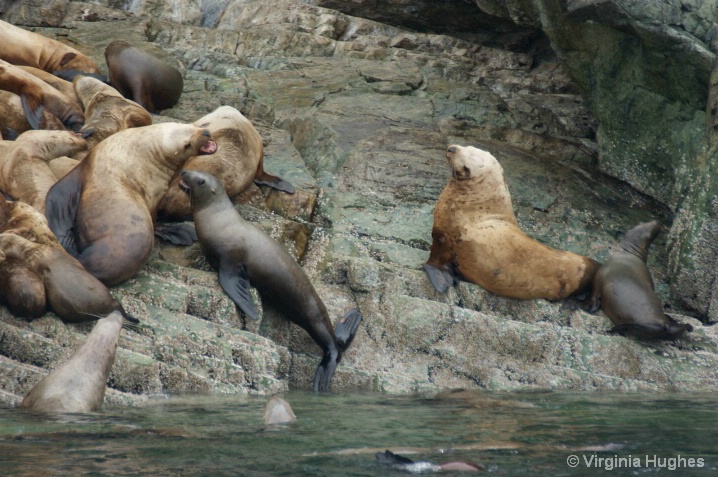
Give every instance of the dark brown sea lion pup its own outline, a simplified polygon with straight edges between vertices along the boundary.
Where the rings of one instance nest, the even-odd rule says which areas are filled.
[[[331,379],[344,351],[348,348],[362,319],[359,309],[350,310],[333,330],[326,308],[303,270],[284,248],[260,229],[243,220],[228,197],[221,184],[213,175],[204,172],[182,170],[179,186],[190,195],[194,220],[200,245],[210,264],[217,270],[221,287],[240,309],[250,318],[257,319],[257,312],[250,293],[250,285],[256,287],[263,298],[286,317],[306,330],[323,351],[324,355],[315,375],[314,386],[315,391],[328,391]]]
[[[87,139],[90,149],[106,138],[124,129],[152,125],[152,118],[150,113],[138,104],[123,97],[116,89],[97,79],[86,76],[78,76],[73,81],[74,88],[81,101],[85,117],[85,121],[82,132],[92,132]]]
[[[99,319],[83,343],[70,358],[36,384],[25,396],[19,407],[34,411],[64,413],[84,413],[98,411],[102,406],[110,371],[114,363],[116,351],[121,331],[125,323],[123,315],[117,311]]]
[[[183,89],[183,81],[182,74],[176,69],[143,50],[132,46],[128,42],[121,40],[115,40],[106,47],[105,57],[109,72],[110,84],[125,97],[133,100],[151,113],[157,113],[162,110],[170,108],[176,104],[179,99]]]
[[[687,331],[693,331],[691,324],[681,324],[664,313],[662,304],[655,292],[652,277],[646,263],[649,247],[661,229],[660,223],[656,221],[640,224],[628,231],[621,242],[620,247],[599,269],[594,280],[592,293],[586,305],[587,311],[594,313],[600,307],[615,325],[611,332],[633,334],[641,337],[659,339],[677,339]]]
[[[84,115],[79,105],[45,82],[33,75],[5,61],[0,60],[0,89],[11,92],[20,96],[27,120],[33,129],[39,129],[43,111],[46,110],[58,117],[67,128],[74,131],[79,131],[84,122]]]
[[[294,187],[288,182],[263,170],[263,145],[261,137],[250,121],[235,108],[228,106],[221,106],[193,123],[198,127],[207,128],[218,145],[217,153],[210,156],[196,156],[189,159],[182,168],[188,170],[200,170],[214,175],[222,184],[231,199],[245,190],[253,182],[269,186],[288,193],[294,193]],[[189,199],[177,186],[180,180],[178,172],[172,179],[170,186],[158,209],[158,217],[163,220],[182,220],[192,216],[192,211]]]
[[[92,60],[77,50],[63,43],[23,29],[6,22],[0,20],[0,59],[16,65],[23,65],[35,67],[51,73],[56,71],[73,70],[90,74],[101,74],[98,65]]]
[[[588,291],[599,264],[592,259],[566,251],[553,249],[527,236],[519,227],[513,209],[509,192],[503,176],[503,169],[493,155],[476,147],[451,145],[446,154],[454,175],[440,195],[434,211],[433,240],[429,260],[423,267],[437,291],[444,292],[454,282],[457,275],[496,294],[513,298],[559,300],[573,294]]]
[[[153,222],[159,202],[166,191],[171,177],[189,157],[202,153],[211,154],[216,151],[216,145],[207,131],[189,124],[161,123],[153,125],[128,129],[116,133],[95,146],[84,160],[51,188],[47,195],[46,214],[50,228],[67,251],[79,260],[90,273],[109,286],[123,282],[136,274],[149,258],[154,242]]]

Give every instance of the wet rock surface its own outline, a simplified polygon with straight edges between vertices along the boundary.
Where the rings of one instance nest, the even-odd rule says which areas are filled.
[[[494,153],[504,169],[519,223],[526,233],[547,244],[605,260],[616,247],[623,233],[639,222],[656,219],[672,224],[676,205],[642,187],[604,165],[606,122],[572,70],[561,63],[551,46],[556,40],[525,13],[531,2],[447,2],[457,9],[471,9],[460,24],[443,23],[429,34],[421,13],[394,1],[376,15],[354,16],[363,2],[235,1],[173,2],[39,2],[28,0],[0,5],[5,20],[72,44],[104,66],[104,47],[118,37],[150,51],[181,69],[186,85],[179,104],[153,120],[191,122],[225,103],[241,110],[257,127],[265,142],[265,169],[295,184],[295,196],[252,185],[236,206],[244,217],[269,232],[300,261],[335,321],[351,308],[359,306],[365,319],[332,382],[332,389],[398,392],[455,387],[650,390],[714,390],[718,382],[718,327],[704,327],[682,307],[685,297],[672,291],[668,258],[672,243],[665,232],[654,242],[648,260],[659,294],[671,314],[697,329],[679,342],[652,343],[606,334],[612,323],[602,314],[593,315],[542,300],[522,301],[500,298],[466,282],[444,294],[435,293],[420,267],[428,259],[434,202],[450,177],[443,150],[451,143],[478,145]],[[135,404],[156,393],[273,393],[292,388],[309,389],[321,352],[304,331],[261,302],[262,318],[258,323],[242,317],[222,291],[197,245],[184,248],[157,242],[151,260],[137,276],[111,291],[144,325],[140,331],[124,331],[110,380],[109,402]],[[0,307],[0,402],[11,404],[73,350],[90,328],[64,325],[51,314],[28,324]],[[493,3],[507,3],[501,11],[488,9]],[[623,183],[601,172],[613,172]]]

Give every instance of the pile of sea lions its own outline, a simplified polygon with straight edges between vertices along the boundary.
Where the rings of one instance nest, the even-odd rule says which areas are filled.
[[[121,329],[137,323],[112,296],[107,288],[132,278],[148,261],[156,235],[179,245],[198,241],[222,288],[243,315],[256,319],[258,314],[249,289],[254,286],[266,302],[305,330],[324,352],[313,382],[316,391],[328,391],[334,372],[363,318],[358,308],[349,310],[334,329],[325,306],[299,264],[274,239],[241,218],[232,201],[253,182],[294,194],[293,184],[264,171],[262,139],[250,121],[232,106],[223,106],[190,124],[175,122],[153,123],[152,114],[177,104],[183,88],[182,73],[148,53],[121,40],[110,42],[104,53],[110,77],[103,77],[96,62],[64,44],[0,21],[0,190],[0,301],[16,315],[32,319],[50,310],[67,322],[97,321],[96,326],[73,357],[38,384],[26,396],[21,406],[42,411],[83,412],[99,410]],[[595,312],[600,306],[615,324],[614,331],[673,340],[692,328],[678,323],[663,312],[646,264],[648,247],[660,228],[657,224],[643,224],[626,234],[620,250],[603,265],[590,258],[549,247],[526,235],[518,225],[500,164],[491,153],[469,146],[450,145],[446,153],[453,175],[436,203],[430,258],[423,267],[431,284],[441,293],[463,278],[497,294],[511,298],[559,300],[579,294],[591,294],[585,308]]]

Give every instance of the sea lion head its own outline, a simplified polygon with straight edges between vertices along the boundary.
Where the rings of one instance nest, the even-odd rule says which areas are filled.
[[[456,180],[479,179],[483,179],[487,174],[491,174],[497,171],[503,176],[503,169],[493,155],[486,151],[470,146],[451,145],[447,148],[446,155],[448,161],[452,169],[453,176]]]
[[[164,131],[160,138],[161,145],[160,147],[167,155],[185,160],[193,156],[212,154],[217,151],[217,144],[211,139],[211,135],[209,131],[205,129],[199,128],[191,124],[169,123],[165,123],[157,126],[162,127]]]
[[[629,230],[625,235],[621,243],[621,248],[628,252],[638,256],[645,261],[647,257],[649,248],[661,229],[661,225],[657,220],[652,222],[642,223]]]
[[[182,170],[180,174],[181,179],[178,184],[179,188],[189,195],[191,204],[193,209],[201,208],[213,201],[215,197],[220,197],[227,195],[220,181],[213,175],[205,172],[194,170]]]

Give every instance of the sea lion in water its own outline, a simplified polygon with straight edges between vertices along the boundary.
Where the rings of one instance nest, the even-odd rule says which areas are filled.
[[[36,384],[25,396],[20,407],[34,411],[47,412],[83,413],[98,411],[103,403],[108,377],[114,363],[117,346],[124,321],[123,315],[116,311],[99,319],[83,343],[70,358]]]
[[[269,399],[265,405],[264,416],[264,421],[265,425],[285,424],[296,421],[297,418],[288,402],[278,396],[274,395]]]
[[[391,465],[395,468],[413,473],[430,472],[447,472],[451,471],[455,472],[459,471],[464,472],[477,472],[486,470],[485,467],[469,462],[457,461],[447,462],[442,464],[438,464],[428,461],[414,461],[401,455],[386,450],[383,452],[376,453],[375,456],[378,462]]]
[[[50,188],[57,182],[57,178],[50,168],[48,162],[58,157],[71,155],[79,151],[87,150],[88,144],[81,134],[68,131],[31,130],[22,133],[0,159],[0,188],[16,199],[31,205],[44,214],[46,195]]]
[[[67,251],[78,259],[89,272],[109,286],[123,282],[136,274],[149,258],[154,242],[153,222],[159,202],[166,191],[171,177],[189,157],[202,153],[211,154],[216,151],[216,145],[207,131],[188,124],[162,123],[153,125],[128,129],[116,133],[95,146],[84,160],[51,188],[47,195],[46,214],[50,228]]]
[[[99,75],[100,71],[98,65],[92,60],[77,50],[61,42],[43,36],[18,27],[4,21],[0,21],[0,59],[16,65],[24,65],[38,68],[47,72],[70,70]]]
[[[207,128],[218,145],[217,153],[211,156],[196,156],[191,158],[184,164],[183,169],[204,171],[213,175],[221,182],[230,199],[244,191],[254,181],[259,184],[266,185],[290,193],[294,193],[294,188],[289,182],[265,172],[263,168],[263,145],[261,137],[250,121],[236,109],[230,106],[221,106],[193,123],[198,127]],[[192,216],[192,211],[189,199],[177,186],[180,180],[179,172],[172,178],[169,188],[161,202],[158,211],[158,217],[162,220],[182,220]]]
[[[56,89],[33,75],[5,61],[0,60],[0,89],[11,92],[20,96],[27,120],[33,129],[39,129],[43,110],[46,109],[59,118],[68,129],[78,132],[84,122],[84,116],[80,107]]]
[[[179,70],[165,63],[144,50],[131,46],[128,42],[121,40],[115,40],[106,47],[105,57],[109,72],[110,84],[125,97],[133,100],[151,113],[156,113],[174,106],[178,101],[183,89],[183,78]]]
[[[664,313],[662,304],[655,292],[653,280],[647,265],[647,259],[649,247],[661,229],[660,223],[656,221],[640,224],[628,231],[621,242],[620,247],[599,269],[594,279],[592,293],[586,305],[587,311],[593,313],[600,307],[615,325],[611,332],[635,334],[642,337],[658,339],[677,339],[687,331],[693,331],[691,324],[681,324]]]
[[[94,78],[86,76],[78,76],[73,80],[73,84],[84,110],[85,120],[82,132],[92,132],[87,139],[90,149],[99,142],[121,130],[136,127],[152,125],[152,118],[149,112],[136,103],[123,97],[115,88]]]
[[[457,274],[461,277],[499,295],[513,298],[558,300],[588,290],[599,264],[590,258],[549,247],[527,236],[519,227],[511,203],[511,198],[503,176],[503,169],[493,155],[478,148],[453,145],[447,149],[446,155],[453,172],[453,177],[440,195],[434,211],[433,240],[429,259],[423,267],[433,285],[438,291],[443,292],[454,283]]]
[[[250,293],[250,285],[256,287],[262,297],[286,317],[306,330],[323,351],[323,358],[315,374],[314,389],[318,391],[328,391],[331,378],[344,352],[352,341],[362,319],[359,309],[350,310],[333,330],[326,308],[303,270],[284,248],[260,229],[245,221],[235,209],[219,181],[212,175],[205,172],[182,170],[179,186],[190,195],[194,220],[200,245],[208,261],[218,273],[220,286],[246,316],[257,319],[257,311]]]

